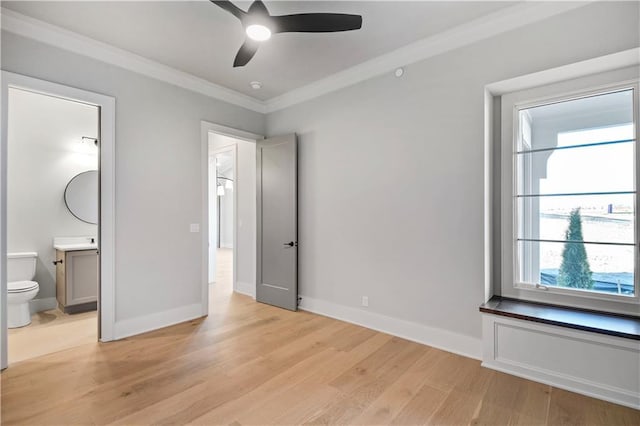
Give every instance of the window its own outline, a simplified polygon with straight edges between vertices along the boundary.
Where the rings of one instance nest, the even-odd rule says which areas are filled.
[[[638,244],[636,183],[638,94],[636,83],[558,97],[548,97],[532,102],[517,102],[518,97],[503,99],[503,123],[506,117],[513,123],[507,145],[503,127],[503,183],[502,187],[503,221],[513,218],[509,227],[502,227],[503,277],[503,295],[528,298],[518,291],[547,293],[545,301],[571,304],[568,298],[588,298],[630,303],[638,302]],[[511,180],[505,189],[505,177]],[[552,299],[557,294],[563,299]]]

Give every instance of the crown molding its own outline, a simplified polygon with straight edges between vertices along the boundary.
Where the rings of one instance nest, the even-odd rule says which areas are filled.
[[[266,106],[264,102],[182,71],[159,63],[130,52],[25,15],[0,7],[0,29],[107,63],[198,93],[244,108],[261,113],[266,113]]]
[[[262,101],[225,87],[88,37],[4,8],[0,8],[1,29],[138,73],[173,85],[264,114],[271,113],[313,99],[386,73],[398,67],[408,65],[551,17],[590,4],[586,1],[550,2],[523,2],[431,36],[309,84],[266,101]]]
[[[498,96],[512,92],[530,89],[539,86],[547,85],[564,81],[630,67],[638,67],[640,64],[640,47],[630,49],[582,61],[509,79],[488,84],[484,87],[491,96]]]
[[[586,5],[593,1],[580,1],[550,2],[523,2],[490,14],[410,44],[327,77],[269,100],[266,103],[266,112],[271,113],[358,83],[391,71],[399,67],[404,66],[501,34]]]

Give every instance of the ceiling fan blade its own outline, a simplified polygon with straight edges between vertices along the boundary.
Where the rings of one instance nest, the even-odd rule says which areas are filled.
[[[246,39],[242,46],[240,48],[234,60],[233,67],[241,67],[246,65],[253,57],[257,51],[260,43],[249,39]]]
[[[243,10],[239,8],[229,0],[220,0],[222,1],[214,0],[209,0],[218,6],[223,9],[237,17],[238,19],[242,19],[246,14]]]
[[[250,6],[247,12],[249,14],[260,14],[264,15],[269,16],[269,13],[264,3],[260,0],[255,0]]]
[[[287,32],[310,32],[310,33],[347,31],[360,29],[362,26],[362,17],[357,15],[334,13],[305,13],[301,14],[274,16],[271,17],[274,23],[274,32],[278,33]]]

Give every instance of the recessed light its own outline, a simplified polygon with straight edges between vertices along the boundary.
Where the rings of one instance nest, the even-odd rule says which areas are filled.
[[[263,25],[257,24],[253,24],[246,27],[246,32],[247,36],[253,40],[258,41],[265,41],[271,38],[271,30],[267,27]]]
[[[258,81],[253,81],[249,83],[250,87],[254,89],[254,90],[258,90],[261,89],[262,85],[262,83]]]
[[[395,76],[398,77],[398,78],[403,76],[404,72],[404,68],[400,67],[395,70]]]

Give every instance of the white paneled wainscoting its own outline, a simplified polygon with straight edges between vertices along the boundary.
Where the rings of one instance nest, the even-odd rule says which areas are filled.
[[[630,407],[640,410],[640,341],[628,338],[612,336],[490,314],[483,313],[483,366],[568,390]]]

